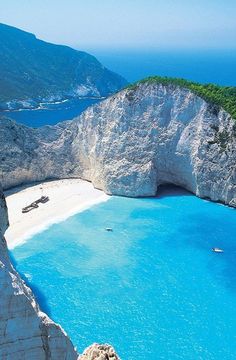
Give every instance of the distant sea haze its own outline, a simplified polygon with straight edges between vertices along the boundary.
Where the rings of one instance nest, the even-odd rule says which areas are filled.
[[[184,78],[198,82],[205,83],[214,83],[226,86],[236,86],[236,51],[177,51],[158,51],[160,52],[114,50],[108,51],[96,50],[89,50],[104,66],[126,78],[131,83],[149,76],[155,75]],[[99,101],[92,99],[73,99],[63,103],[52,105],[41,110],[35,110],[11,111],[4,114],[22,124],[33,127],[39,127],[45,125],[53,125],[64,120],[69,120],[77,116],[88,107]]]
[[[98,59],[102,63],[107,67],[125,77],[130,83],[146,77],[154,75],[173,77],[179,77],[198,82],[205,83],[213,83],[228,86],[236,86],[236,50],[186,50],[182,51],[172,50],[151,51],[145,50],[94,50],[90,49],[90,53],[94,54]]]

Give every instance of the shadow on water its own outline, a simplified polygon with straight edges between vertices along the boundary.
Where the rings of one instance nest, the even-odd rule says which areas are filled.
[[[176,196],[192,196],[193,194],[181,187],[174,185],[170,184],[166,184],[164,185],[160,185],[157,190],[156,197],[160,199],[167,197]]]
[[[46,298],[44,295],[35,284],[34,284],[22,273],[18,271],[18,265],[16,260],[11,252],[9,254],[11,262],[14,267],[20,275],[23,280],[27,286],[31,289],[40,307],[40,309],[50,317],[51,317],[51,311]]]

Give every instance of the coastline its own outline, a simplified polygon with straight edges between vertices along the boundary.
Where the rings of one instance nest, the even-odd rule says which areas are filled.
[[[11,108],[11,104],[2,109],[0,109],[0,114],[6,114],[10,112],[33,111],[42,110],[51,110],[50,106],[62,104],[72,100],[102,100],[106,98],[106,96],[71,96],[58,100],[52,101],[48,100],[40,100],[42,101],[30,99],[27,100],[19,100],[17,104],[20,103],[21,106],[16,105],[12,107]],[[28,101],[30,105],[30,107],[28,104],[26,105],[23,104],[24,101],[26,102]],[[13,101],[9,101],[10,104]]]
[[[110,197],[100,190],[94,189],[93,185],[86,181],[78,179],[62,179],[64,180],[47,181],[38,183],[34,183],[27,186],[24,185],[16,188],[5,191],[5,195],[8,208],[9,220],[10,225],[5,234],[9,250],[23,243],[35,234],[44,230],[53,224],[63,221],[79,212],[81,212],[92,206],[101,202],[107,201]],[[22,213],[22,208],[28,205],[37,199],[39,199],[42,195],[49,196],[50,201],[44,204],[39,204],[39,207],[27,213]]]

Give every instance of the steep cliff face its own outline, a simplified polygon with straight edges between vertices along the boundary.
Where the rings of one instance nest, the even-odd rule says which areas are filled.
[[[119,360],[119,358],[112,347],[110,345],[106,344],[102,345],[98,344],[95,343],[86,349],[85,350],[83,354],[79,357],[79,360]]]
[[[8,220],[6,203],[1,187],[0,190],[0,360],[76,360],[80,358],[82,360],[119,360],[113,348],[109,345],[105,345],[93,344],[79,357],[70,340],[61,327],[53,322],[45,313],[41,312],[32,292],[25,284],[10,262],[6,242],[4,238],[4,234],[8,226]]]
[[[169,85],[142,83],[133,90],[127,89],[90,108],[79,117],[70,122],[61,123],[56,126],[37,129],[30,129],[3,119],[1,123],[0,138],[1,161],[0,166],[3,184],[5,188],[26,182],[50,178],[79,177],[92,181],[95,187],[99,188],[110,194],[130,196],[152,196],[156,194],[157,188],[160,184],[171,183],[184,187],[198,196],[236,206],[236,175],[235,171],[236,155],[236,128],[234,120],[225,111],[207,103],[189,90],[175,85]]]
[[[41,101],[53,101],[63,99],[66,97],[91,96],[106,96],[124,87],[127,81],[120,76],[107,69],[94,57],[86,52],[78,51],[67,46],[51,44],[38,39],[32,34],[10,26],[0,23],[0,51],[1,55],[0,62],[0,109],[29,108],[36,108]]]
[[[236,135],[235,122],[225,111],[210,105],[190,91],[179,86],[143,83],[133,90],[127,89],[92,107],[71,122],[61,123],[53,127],[46,127],[38,129],[31,129],[15,123],[7,119],[0,119],[0,182],[7,188],[23,183],[52,178],[79,177],[92,181],[95,186],[104,190],[108,193],[129,196],[148,196],[155,195],[158,185],[165,183],[171,183],[182,186],[201,197],[207,197],[236,207]],[[24,359],[76,359],[78,355],[62,329],[41,312],[30,289],[26,286],[12,266],[8,257],[7,248],[3,235],[8,223],[4,198],[0,192],[0,345],[0,358],[5,360]],[[116,359],[117,357],[109,346],[94,345],[85,351],[80,359]]]
[[[60,326],[51,321],[45,314],[41,312],[30,289],[25,284],[20,277],[11,264],[9,259],[6,242],[3,235],[8,225],[6,204],[1,189],[0,192],[0,359],[5,360],[13,360],[50,359],[73,360],[79,358],[71,342]]]
[[[151,84],[142,84],[137,89],[124,91],[82,114],[77,121],[78,126],[77,135],[72,144],[72,153],[79,164],[83,164],[83,176],[91,180],[95,186],[103,189],[109,193],[130,196],[144,196],[155,195],[158,185],[166,183],[170,183],[182,186],[201,197],[208,197],[213,200],[232,204],[236,195],[236,175],[235,171],[236,157],[236,135],[235,122],[224,110],[215,108],[188,90],[174,86],[166,86]]]

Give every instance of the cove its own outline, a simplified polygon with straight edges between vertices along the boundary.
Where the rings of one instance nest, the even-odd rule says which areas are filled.
[[[70,120],[74,118],[79,115],[89,107],[102,100],[99,98],[79,98],[77,99],[69,99],[65,101],[53,103],[46,103],[39,109],[26,109],[7,111],[0,111],[0,116],[4,116],[10,118],[14,120],[18,123],[31,127],[36,128],[47,125],[54,125],[62,121],[66,120]]]
[[[115,197],[74,216],[34,236],[24,244],[15,248],[11,253],[18,271],[24,276],[36,295],[42,309],[64,328],[80,352],[87,346],[94,342],[104,342],[112,344],[122,360],[193,359],[236,359],[236,244],[235,240],[236,228],[236,214],[235,210],[225,206],[200,199],[182,190],[171,187],[162,189],[156,198],[145,198],[135,199]],[[216,254],[211,251],[212,247],[224,248],[224,254]],[[106,227],[111,227],[114,231],[106,232]]]

